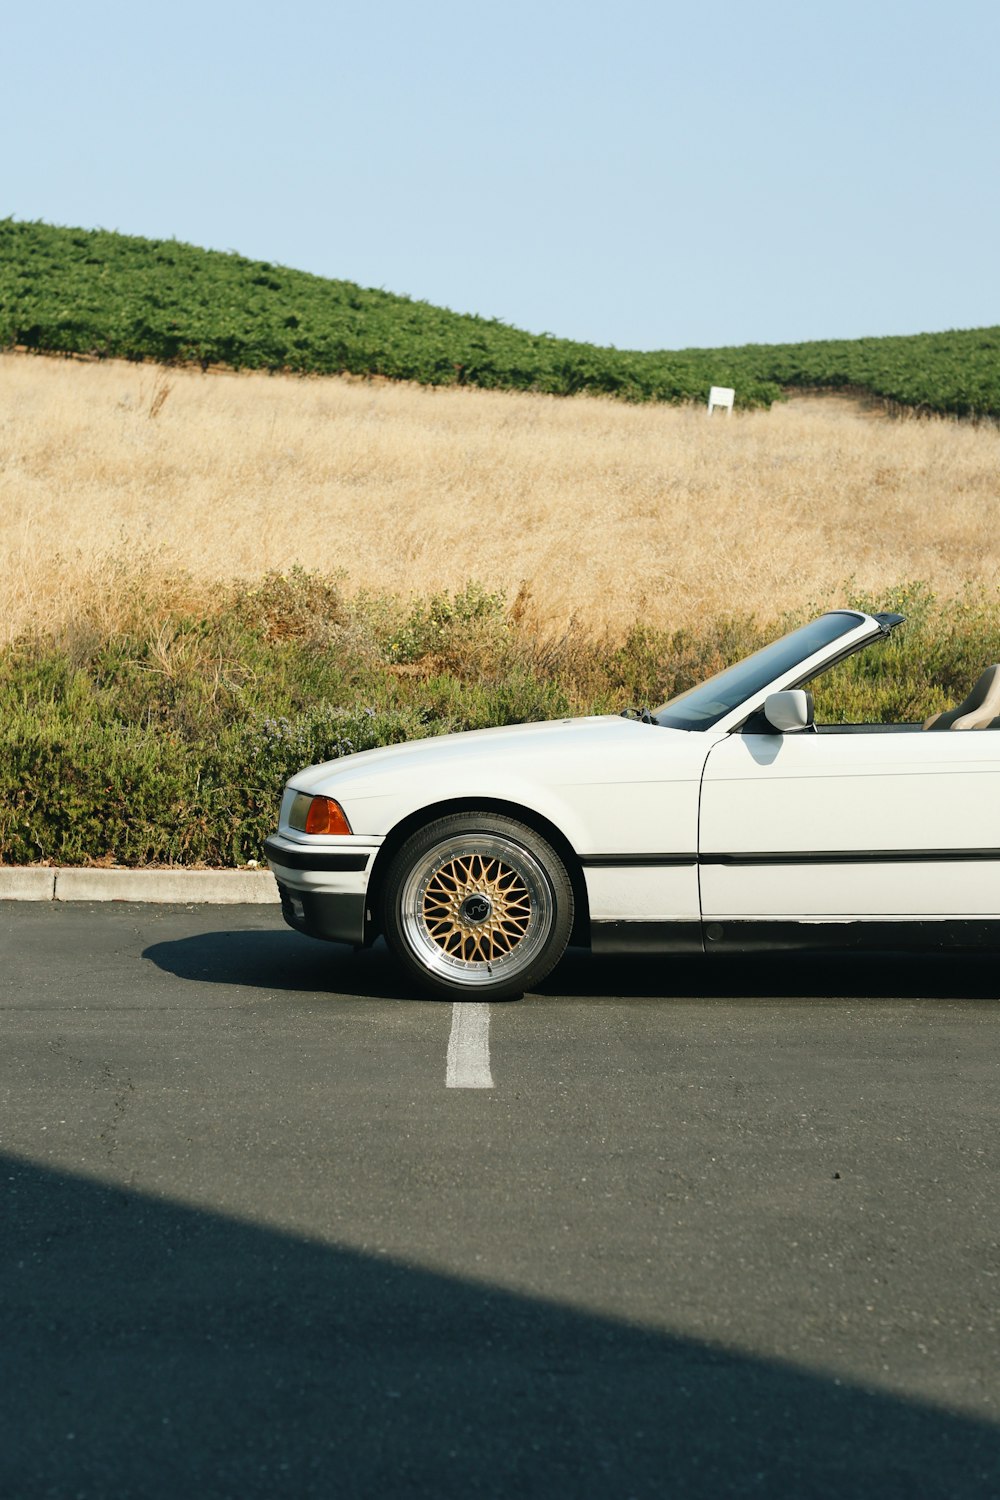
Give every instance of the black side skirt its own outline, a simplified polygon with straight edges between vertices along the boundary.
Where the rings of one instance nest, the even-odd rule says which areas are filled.
[[[931,952],[1000,949],[1000,920],[984,919],[961,920],[904,920],[882,919],[870,921],[827,922],[733,921],[704,923],[706,952],[740,953],[782,950],[825,952],[860,951],[911,951]]]
[[[682,922],[611,921],[591,923],[591,950],[600,954],[704,954],[703,923],[697,920]]]
[[[591,932],[591,950],[601,954],[675,954],[710,953],[733,954],[774,951],[845,952],[913,951],[932,952],[975,950],[1000,950],[1000,919],[983,918],[958,920],[790,921],[747,920],[692,922],[593,922]]]

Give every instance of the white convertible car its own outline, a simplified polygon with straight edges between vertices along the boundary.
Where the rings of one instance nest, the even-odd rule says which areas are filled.
[[[1000,947],[1000,735],[960,732],[1000,724],[1000,667],[988,668],[960,707],[920,724],[815,724],[808,683],[853,653],[890,635],[901,615],[831,611],[651,713],[573,719],[449,735],[356,754],[304,770],[286,784],[278,831],[265,845],[289,925],[315,937],[367,945],[380,931],[413,979],[440,996],[489,999],[513,996],[535,985],[552,969],[571,940],[603,953],[742,952],[757,949]]]

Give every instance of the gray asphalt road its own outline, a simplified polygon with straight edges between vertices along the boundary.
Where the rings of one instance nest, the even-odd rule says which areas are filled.
[[[387,956],[315,944],[286,930],[270,908],[0,906],[2,1025],[0,1495],[13,1497],[379,1495],[988,1497],[1000,1494],[998,1114],[1000,971],[960,960],[603,962],[571,953],[537,996],[487,1012],[491,1090],[445,1087],[454,1008],[405,994]]]

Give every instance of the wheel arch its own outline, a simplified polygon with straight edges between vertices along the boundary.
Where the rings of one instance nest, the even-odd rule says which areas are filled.
[[[548,842],[563,861],[572,886],[574,899],[574,920],[570,940],[573,945],[590,947],[590,926],[589,903],[583,868],[578,855],[563,832],[545,817],[534,810],[514,802],[487,797],[446,799],[421,808],[401,820],[386,836],[377,854],[370,873],[366,900],[365,943],[372,943],[379,930],[378,912],[383,879],[395,855],[411,835],[441,817],[479,812],[489,812],[512,818],[524,824]]]

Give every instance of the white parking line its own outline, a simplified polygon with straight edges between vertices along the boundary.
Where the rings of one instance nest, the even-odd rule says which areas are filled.
[[[446,1086],[450,1088],[486,1089],[494,1087],[490,1066],[489,1035],[490,1012],[488,1003],[470,1002],[454,1002],[447,1057]]]

